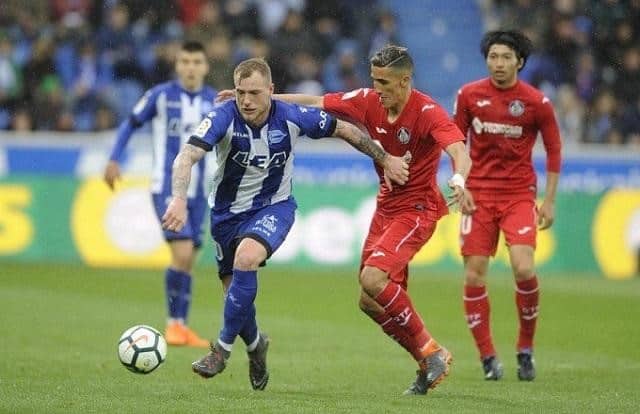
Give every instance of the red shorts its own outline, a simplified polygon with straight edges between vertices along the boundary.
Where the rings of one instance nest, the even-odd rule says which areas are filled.
[[[460,224],[461,250],[462,256],[494,256],[497,250],[500,230],[505,234],[506,245],[525,245],[532,246],[535,250],[537,230],[536,224],[537,220],[537,207],[534,199],[502,201],[487,200],[483,201],[476,201],[476,211],[471,215],[463,215]]]
[[[427,218],[424,213],[414,212],[407,212],[388,217],[380,215],[376,212],[373,217],[367,237],[364,244],[361,262],[361,267],[368,266],[375,267],[388,273],[390,279],[406,288],[408,279],[408,264],[414,256],[430,238],[435,230],[437,222]]]

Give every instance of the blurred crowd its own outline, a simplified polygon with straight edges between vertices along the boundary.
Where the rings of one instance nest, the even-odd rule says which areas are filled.
[[[232,69],[240,60],[255,56],[265,56],[271,63],[277,91],[293,91],[317,94],[325,91],[350,89],[368,84],[367,56],[370,50],[394,40],[395,21],[390,13],[378,10],[375,1],[364,0],[74,0],[0,0],[0,130],[98,131],[112,128],[129,113],[130,109],[148,87],[172,78],[173,59],[183,39],[200,40],[205,46],[211,67],[207,82],[218,89],[232,87]]]
[[[205,46],[211,67],[207,82],[218,89],[231,88],[233,67],[241,60],[255,56],[265,56],[272,66],[276,91],[320,94],[327,91],[346,90],[369,85],[367,59],[371,52],[390,42],[399,42],[395,16],[372,0],[0,0],[0,130],[96,131],[114,128],[127,114],[146,88],[172,77],[173,57],[184,39],[200,40]],[[565,142],[640,144],[640,0],[478,0],[487,28],[519,28],[534,41],[535,50],[521,74],[523,79],[544,90],[553,99]]]
[[[482,2],[491,27],[519,28],[533,40],[535,50],[521,74],[521,78],[544,90],[553,101],[565,141],[620,145],[628,144],[636,146],[640,145],[640,0],[494,0]]]

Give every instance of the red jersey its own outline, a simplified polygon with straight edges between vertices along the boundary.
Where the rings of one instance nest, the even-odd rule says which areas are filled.
[[[380,183],[380,188],[377,198],[377,210],[384,215],[390,215],[409,210],[425,211],[430,219],[437,220],[447,213],[446,203],[437,184],[437,171],[442,150],[450,144],[464,140],[464,136],[449,118],[447,113],[430,97],[414,89],[412,90],[408,101],[399,117],[392,123],[388,122],[387,111],[380,103],[378,94],[372,89],[363,88],[345,93],[333,93],[324,95],[324,108],[328,111],[351,120],[364,126],[372,138],[380,143],[386,152],[395,156],[404,156],[408,150],[412,156],[409,165],[409,180],[404,186],[396,185],[391,192],[384,184],[383,169],[375,164]]]
[[[538,90],[525,82],[518,80],[514,86],[507,89],[500,89],[494,86],[490,79],[486,78],[463,86],[459,91],[454,109],[454,119],[457,125],[467,136],[470,155],[473,165],[466,184],[476,199],[496,198],[502,196],[510,197],[514,194],[533,193],[535,198],[537,180],[532,161],[532,150],[539,132],[541,132],[547,158],[547,172],[559,172],[561,161],[561,142],[558,127],[550,100]]]

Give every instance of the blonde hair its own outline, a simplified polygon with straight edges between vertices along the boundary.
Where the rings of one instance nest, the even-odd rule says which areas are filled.
[[[271,69],[267,62],[262,58],[252,58],[243,61],[237,65],[234,71],[234,80],[239,81],[246,78],[250,77],[254,72],[257,72],[265,78],[270,83],[272,82]]]

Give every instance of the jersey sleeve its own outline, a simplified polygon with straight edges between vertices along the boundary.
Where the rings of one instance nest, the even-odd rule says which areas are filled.
[[[374,92],[368,88],[362,88],[347,92],[342,92],[325,94],[323,98],[323,105],[324,109],[342,118],[347,118],[357,123],[364,124],[368,105],[367,97]]]
[[[126,147],[134,131],[156,115],[156,101],[159,94],[159,90],[156,88],[146,91],[145,93],[136,104],[132,110],[130,116],[119,125],[116,135],[116,139],[109,157],[110,160],[119,162],[123,155]]]
[[[325,111],[317,108],[312,108],[304,106],[294,105],[294,110],[297,114],[297,123],[301,131],[301,135],[305,135],[310,138],[315,139],[332,136],[335,131],[337,120],[336,118]]]
[[[229,104],[220,106],[209,112],[196,129],[194,133],[190,138],[188,143],[204,149],[206,151],[211,151],[216,144],[225,136],[229,127],[233,122],[234,117],[230,105],[235,104],[229,101]]]
[[[429,109],[425,106],[423,109],[422,118],[428,129],[428,133],[438,144],[443,149],[453,143],[466,140],[464,136],[457,125],[449,117],[445,110],[439,106],[436,105]]]
[[[464,136],[467,136],[468,131],[471,125],[470,113],[469,113],[466,101],[466,95],[463,88],[458,91],[454,104],[453,111],[453,120]]]
[[[545,95],[540,103],[537,113],[537,124],[542,136],[543,142],[546,152],[546,169],[550,172],[560,172],[561,166],[561,140],[558,125],[554,114],[553,107],[550,100]]]
[[[157,114],[156,105],[157,98],[160,93],[159,88],[154,88],[147,91],[134,106],[131,112],[130,117],[132,123],[134,127],[138,127],[152,119]]]

